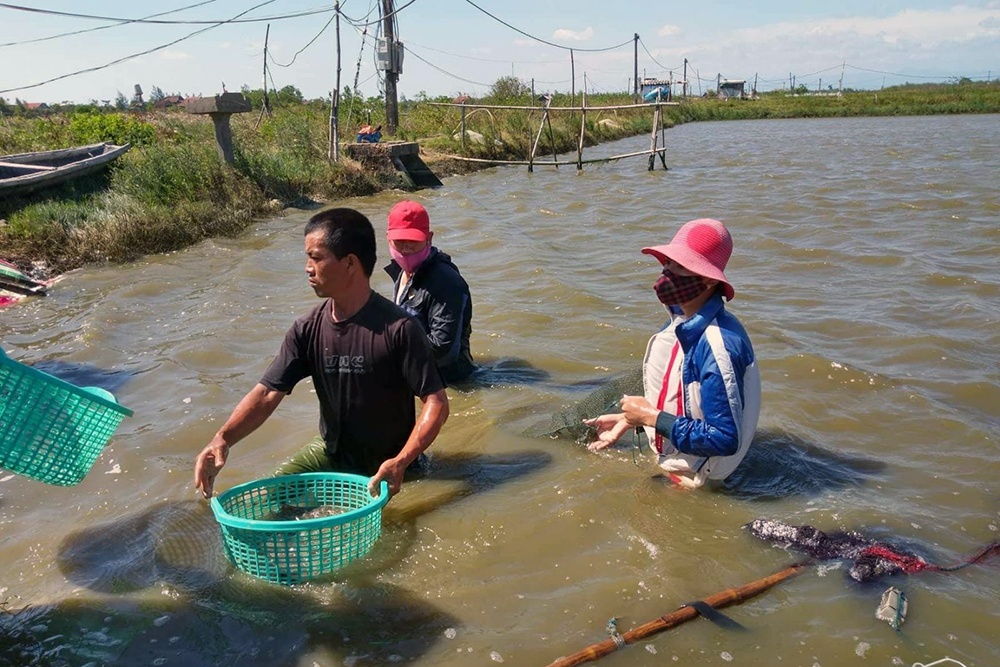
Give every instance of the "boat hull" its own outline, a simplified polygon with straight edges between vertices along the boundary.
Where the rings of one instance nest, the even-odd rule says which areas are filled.
[[[0,197],[25,194],[88,175],[106,168],[111,162],[130,149],[130,143],[120,146],[103,143],[93,145],[59,150],[0,156]]]

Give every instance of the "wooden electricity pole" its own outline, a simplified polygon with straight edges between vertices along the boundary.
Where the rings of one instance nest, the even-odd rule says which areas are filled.
[[[329,138],[328,159],[335,162],[339,160],[339,135],[338,131],[339,117],[339,95],[341,72],[340,16],[339,0],[336,0],[335,6],[336,66],[336,77],[331,99],[331,112],[329,122]]]
[[[638,33],[634,33],[634,103],[638,103],[639,99],[639,92],[640,88],[639,84],[638,65],[638,43],[639,37]]]
[[[386,71],[385,90],[386,112],[386,134],[394,135],[398,125],[398,109],[397,92],[398,70],[395,60],[396,51],[394,23],[395,21],[393,0],[382,0],[383,10],[383,27],[387,49],[388,67]]]

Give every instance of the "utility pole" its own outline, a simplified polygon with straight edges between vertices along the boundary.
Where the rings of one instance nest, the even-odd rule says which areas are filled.
[[[575,106],[575,63],[573,49],[569,49],[571,62],[571,101],[570,106]]]
[[[687,88],[688,84],[687,68],[688,62],[687,58],[684,58],[683,83],[682,81],[682,94],[686,99],[688,92]]]
[[[269,31],[270,25],[268,22],[266,30],[264,46],[263,69],[263,76],[262,115],[266,113],[266,114],[270,115],[271,109],[268,95],[267,78],[267,53],[269,37]]]
[[[634,33],[634,89],[633,93],[634,99],[634,103],[638,103],[639,99],[639,86],[638,63],[638,43],[639,37],[638,33]]]
[[[397,93],[398,69],[396,61],[396,43],[394,25],[395,21],[393,0],[382,0],[383,10],[383,29],[385,36],[387,50],[388,66],[386,70],[385,90],[386,112],[386,134],[394,135],[398,126],[398,106]]]
[[[846,66],[846,61],[843,61],[842,66],[842,70],[841,75],[838,86],[838,94],[842,95],[843,87],[843,81],[844,73]]]
[[[328,159],[335,162],[339,160],[339,136],[338,132],[339,116],[339,95],[341,72],[340,16],[339,0],[334,2],[335,16],[336,56],[336,77],[331,99],[331,113],[329,123],[329,140]]]

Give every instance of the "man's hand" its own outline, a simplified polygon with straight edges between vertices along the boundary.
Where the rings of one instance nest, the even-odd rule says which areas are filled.
[[[388,484],[390,497],[394,496],[400,490],[403,477],[406,467],[397,457],[383,462],[376,473],[370,480],[368,486],[368,492],[373,497],[377,497],[380,492],[380,481],[385,480]]]
[[[601,415],[593,419],[583,420],[583,423],[596,429],[596,439],[588,444],[588,449],[596,452],[615,444],[628,429],[629,425],[625,419],[623,413]]]
[[[217,438],[203,449],[201,453],[197,456],[194,471],[194,479],[196,488],[202,492],[203,497],[207,499],[212,497],[215,479],[225,464],[228,456],[230,446]]]

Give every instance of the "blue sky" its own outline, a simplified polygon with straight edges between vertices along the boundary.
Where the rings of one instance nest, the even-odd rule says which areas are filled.
[[[634,68],[633,35],[639,33],[639,75],[681,78],[686,57],[691,92],[715,88],[716,77],[757,81],[760,91],[787,87],[790,77],[812,89],[843,86],[870,89],[906,82],[940,82],[963,76],[978,80],[1000,77],[1000,0],[970,0],[960,3],[925,0],[761,0],[742,2],[649,3],[636,0],[473,0],[428,0],[396,0],[398,36],[407,48],[398,93],[407,97],[486,93],[496,78],[512,75],[535,85],[536,91],[571,90],[571,48],[576,91],[606,92],[627,89]],[[336,46],[332,14],[332,0],[164,0],[155,4],[120,0],[0,0],[7,5],[132,20],[171,11],[156,20],[215,21],[271,17],[269,21],[208,25],[126,24],[29,12],[0,6],[0,91],[2,98],[41,102],[112,100],[121,92],[130,98],[136,83],[148,94],[155,85],[168,94],[207,95],[262,85],[264,33],[269,23],[270,79],[277,88],[293,84],[308,98],[326,96],[335,82]],[[374,24],[362,40],[361,28],[350,25],[377,18],[378,0],[341,1],[341,84],[353,87],[356,74],[363,95],[381,95],[379,76],[373,63]],[[306,12],[321,12],[284,20],[273,17]]]

